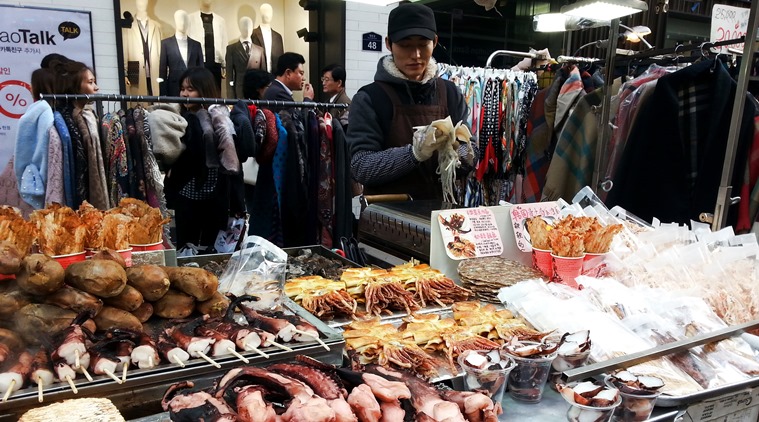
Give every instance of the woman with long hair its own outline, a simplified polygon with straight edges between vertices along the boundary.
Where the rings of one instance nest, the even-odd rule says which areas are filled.
[[[212,252],[217,233],[225,228],[228,214],[228,204],[225,175],[221,172],[216,146],[214,130],[205,103],[182,103],[182,115],[187,121],[188,125],[182,141],[184,149],[177,160],[168,171],[165,180],[165,190],[169,207],[175,210],[177,248],[190,247],[206,253]],[[213,74],[203,67],[190,67],[181,75],[180,96],[190,98],[218,98],[219,94]]]

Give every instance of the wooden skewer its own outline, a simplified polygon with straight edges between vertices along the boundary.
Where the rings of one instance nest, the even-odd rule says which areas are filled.
[[[43,386],[42,381],[40,377],[37,377],[38,393],[38,402],[41,403],[43,402]]]
[[[206,355],[205,353],[201,352],[197,352],[198,357],[199,356],[215,367],[219,369],[221,368],[221,365]]]
[[[258,354],[267,359],[269,358],[269,355],[258,349],[258,348],[250,346],[246,346],[246,349],[252,351],[253,351]]]
[[[278,343],[273,341],[269,341],[270,345],[271,345],[286,351],[291,352],[293,351],[293,349],[284,345]]]
[[[296,330],[292,330],[297,334],[299,334],[307,336],[312,338],[328,351],[330,351],[331,350],[329,346],[320,339],[318,335],[315,335],[311,333],[295,329]]]
[[[75,349],[75,364],[73,368],[74,370],[78,370],[80,367],[80,353],[78,349]]]
[[[172,356],[173,358],[174,363],[178,364],[181,368],[184,368],[185,366],[185,364],[180,360],[174,356]],[[170,361],[173,359],[169,359]]]
[[[317,333],[317,335],[305,331],[294,329],[292,331],[297,334],[299,334],[314,338],[318,338],[319,337]]]
[[[123,365],[122,378],[121,377],[122,383],[125,382],[126,382],[128,368],[128,364],[124,363]]]
[[[81,367],[79,368],[88,381],[92,382],[93,380],[93,379],[85,367]]]
[[[248,359],[237,352],[230,346],[231,347],[227,347],[227,351],[231,354],[232,354],[240,360],[247,364],[250,362],[249,359]]]
[[[114,374],[114,373],[107,369],[104,369],[105,374],[107,375],[119,384],[123,384],[123,381]]]
[[[78,391],[75,384],[70,375],[66,375],[65,379],[69,384],[74,394],[78,394]]]
[[[12,379],[8,388],[5,393],[5,394],[2,399],[2,402],[7,402],[8,398],[9,398],[13,391],[13,389],[16,383],[16,379]]]

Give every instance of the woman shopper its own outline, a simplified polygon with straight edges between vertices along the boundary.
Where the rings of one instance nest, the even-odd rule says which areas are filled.
[[[174,209],[178,249],[187,248],[194,249],[198,253],[212,253],[218,232],[226,227],[229,210],[229,202],[225,174],[216,145],[213,125],[205,104],[197,103],[182,103],[182,114],[188,124],[182,142],[185,148],[176,161],[167,172],[165,180],[165,191],[169,208]],[[204,67],[190,67],[180,77],[180,96],[190,98],[219,98],[218,88],[212,73]]]

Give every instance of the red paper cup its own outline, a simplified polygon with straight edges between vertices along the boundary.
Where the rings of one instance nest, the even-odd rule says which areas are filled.
[[[86,252],[82,251],[77,253],[65,255],[52,256],[52,258],[59,262],[64,269],[65,269],[70,265],[74,263],[84,261],[86,258]]]
[[[604,276],[606,273],[606,266],[605,261],[606,253],[586,253],[585,258],[583,262],[583,267],[582,274],[592,277],[596,277],[596,278]]]
[[[532,252],[533,266],[536,269],[540,270],[550,280],[553,276],[553,270],[551,252],[550,250],[545,250],[533,248]]]
[[[132,251],[134,252],[153,251],[164,250],[163,244],[162,240],[156,243],[148,244],[131,244]]]
[[[130,249],[120,250],[116,252],[124,259],[126,267],[131,267],[132,265],[132,254],[133,248],[128,248]]]
[[[580,288],[574,279],[582,275],[584,256],[576,257],[562,257],[551,254],[553,265],[553,269],[554,273],[552,281],[560,283],[575,288]]]

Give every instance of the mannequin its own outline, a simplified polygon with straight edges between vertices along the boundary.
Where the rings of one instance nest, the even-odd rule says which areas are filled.
[[[271,5],[265,3],[260,6],[261,24],[253,32],[253,42],[264,49],[266,61],[266,69],[270,72],[275,72],[278,58],[284,53],[284,49],[282,35],[270,28],[273,15],[273,10]]]
[[[240,39],[236,42],[227,46],[226,53],[226,70],[228,83],[227,94],[229,98],[245,98],[242,91],[244,75],[247,69],[265,69],[264,51],[262,47],[253,44],[251,37],[253,30],[253,20],[248,17],[244,17],[239,20]]]
[[[224,78],[224,71],[226,66],[225,59],[226,48],[228,44],[228,39],[225,19],[218,14],[212,11],[214,0],[200,0],[200,10],[190,14],[190,24],[188,32],[189,37],[200,42],[203,49],[203,59],[206,68],[210,70],[214,76],[220,93],[221,91],[221,79]]]
[[[147,12],[149,0],[136,0],[136,6],[135,19],[130,28],[123,30],[124,61],[127,90],[127,95],[157,95],[159,91],[158,80],[157,82],[160,52],[160,47],[162,36],[160,27],[157,22],[149,18]]]
[[[182,10],[177,10],[174,15],[175,27],[175,35],[161,41],[161,50],[159,66],[159,75],[160,95],[179,96],[180,86],[180,78],[183,72],[189,67],[203,66],[203,55],[202,48],[199,42],[188,37],[187,33],[189,25],[189,17],[186,11]]]

